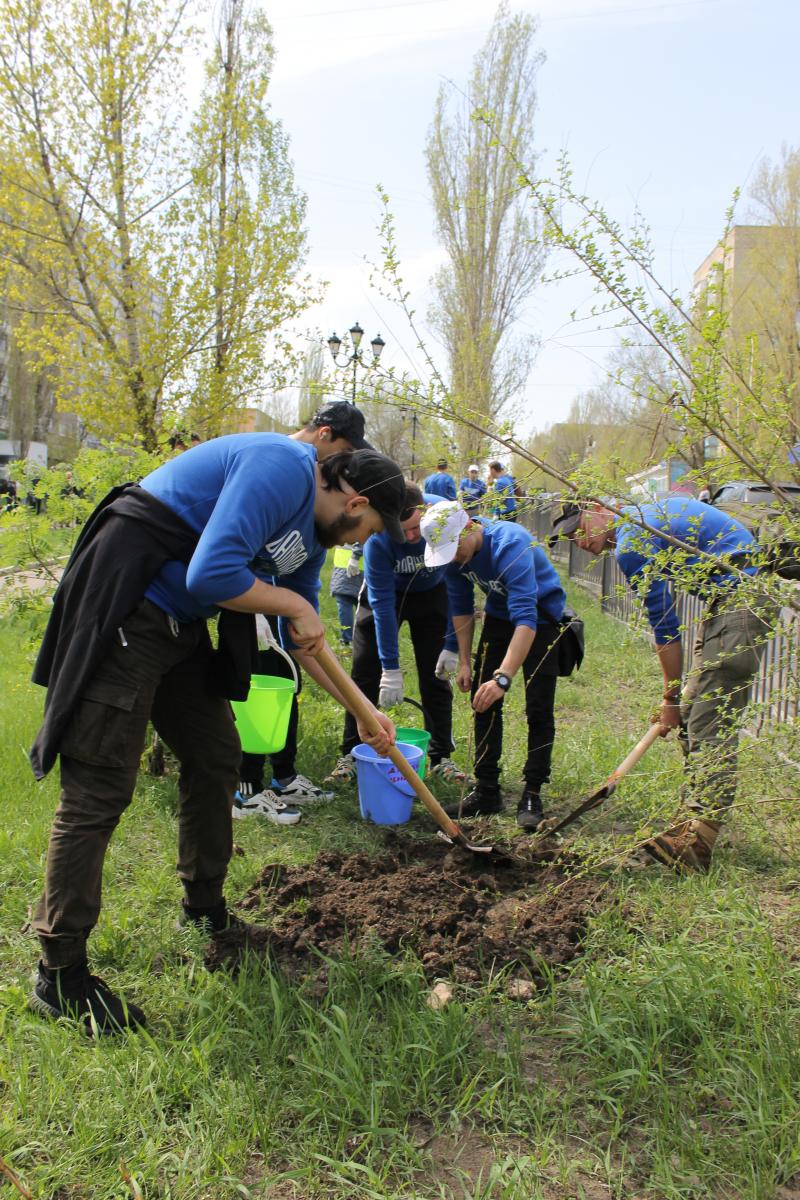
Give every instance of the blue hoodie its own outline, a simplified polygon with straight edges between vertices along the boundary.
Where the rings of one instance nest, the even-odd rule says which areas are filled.
[[[144,594],[155,604],[180,622],[213,616],[220,603],[247,592],[256,579],[289,588],[307,599],[317,611],[321,568],[326,552],[316,538],[314,515],[316,454],[313,447],[276,434],[254,433],[220,437],[197,446],[161,466],[143,479],[141,486],[162,501],[201,535],[188,567],[176,561],[166,563]],[[292,645],[281,620],[281,639]]]
[[[542,622],[559,622],[563,614],[566,596],[557,573],[542,547],[537,543],[529,531],[520,525],[477,518],[483,530],[483,544],[467,564],[450,563],[445,575],[450,601],[450,610],[453,617],[471,615],[474,611],[474,585],[478,586],[486,595],[485,609],[486,613],[517,625],[525,625],[534,629]]]
[[[682,571],[681,588],[697,595],[705,596],[738,586],[739,578],[727,570],[724,562],[720,562],[718,571],[712,563],[693,572],[692,568],[703,561],[701,555],[692,556],[635,524],[623,524],[617,529],[615,555],[620,568],[635,590],[641,591],[657,646],[680,640],[680,624],[669,582],[674,573]],[[624,511],[636,519],[677,538],[701,551],[722,558],[743,553],[756,546],[755,540],[746,528],[733,517],[707,504],[682,495],[660,502],[627,507]],[[753,575],[758,572],[754,566],[744,566],[745,573]]]
[[[424,563],[425,540],[421,538],[415,543],[394,543],[386,532],[372,536],[366,543],[364,549],[364,571],[368,598],[374,617],[379,657],[384,670],[399,669],[398,625],[396,607],[397,596],[430,590],[444,578],[445,568],[427,568]],[[449,620],[444,646],[455,652],[458,646]],[[442,497],[424,492],[423,497],[426,504],[438,503]]]

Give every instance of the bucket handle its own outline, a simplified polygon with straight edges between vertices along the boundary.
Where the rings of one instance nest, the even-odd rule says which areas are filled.
[[[428,721],[428,717],[426,711],[421,703],[414,698],[404,695],[402,702],[416,708],[422,713],[423,719],[426,723]]]
[[[277,652],[288,664],[290,668],[294,685],[294,693],[297,694],[299,690],[299,678],[297,666],[293,658],[280,644],[273,634],[271,625],[264,614],[264,620],[259,630],[269,648]]]

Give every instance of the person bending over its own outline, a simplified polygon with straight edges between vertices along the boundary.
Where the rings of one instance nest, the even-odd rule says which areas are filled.
[[[105,1033],[145,1023],[140,1009],[119,999],[87,966],[87,941],[100,913],[102,868],[109,840],[134,791],[148,719],[179,760],[178,821],[178,874],[184,889],[183,919],[216,933],[232,922],[222,891],[232,850],[231,807],[242,755],[229,701],[246,697],[254,661],[256,612],[278,617],[286,643],[311,676],[341,701],[314,657],[326,642],[318,611],[319,569],[328,547],[388,530],[398,537],[405,490],[401,473],[393,462],[370,449],[337,455],[320,464],[313,449],[274,434],[244,434],[211,440],[164,464],[141,481],[110,492],[85,525],[58,588],[32,678],[48,688],[43,723],[29,756],[36,776],[42,779],[60,756],[61,794],[50,837],[43,890],[32,921],[42,953],[31,1005],[49,1017],[72,1016]],[[360,730],[362,738],[384,754],[395,734],[390,720],[379,713],[380,734]],[[219,647],[213,652],[206,621],[219,613]]]

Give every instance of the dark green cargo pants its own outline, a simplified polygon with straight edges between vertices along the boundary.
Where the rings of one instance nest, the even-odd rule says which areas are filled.
[[[87,686],[60,747],[61,793],[51,832],[44,889],[32,924],[41,941],[43,961],[52,968],[69,964],[86,956],[86,941],[100,913],[103,860],[111,835],[132,797],[149,719],[179,760],[178,869],[188,904],[201,908],[219,901],[232,849],[231,804],[238,777],[241,749],[229,702],[209,691],[207,677],[211,645],[205,620],[179,625],[145,599],[125,622],[119,638]]]

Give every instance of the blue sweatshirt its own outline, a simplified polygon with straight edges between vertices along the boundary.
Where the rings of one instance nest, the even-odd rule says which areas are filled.
[[[467,564],[450,563],[445,572],[452,617],[471,615],[474,611],[474,585],[478,586],[486,595],[485,613],[516,624],[535,628],[543,622],[558,622],[563,614],[566,596],[557,573],[544,550],[523,526],[477,518],[483,529],[483,542],[480,549]]]
[[[427,568],[424,563],[425,540],[421,538],[415,543],[394,543],[386,532],[371,536],[364,546],[364,570],[368,599],[374,618],[379,657],[384,670],[400,669],[396,602],[398,596],[429,590],[441,582],[445,572],[445,567]],[[444,645],[449,650],[458,651],[451,620],[448,624]],[[423,498],[427,504],[438,503],[442,497],[425,492]]]
[[[220,437],[197,446],[161,466],[142,480],[142,487],[161,500],[201,535],[188,567],[176,561],[167,562],[146,591],[147,598],[180,622],[213,616],[219,604],[247,591],[257,579],[289,588],[307,599],[317,611],[321,568],[326,552],[316,538],[314,515],[316,454],[313,447],[276,434],[254,433]],[[281,639],[292,644],[281,620]]]
[[[669,582],[679,572],[681,588],[700,596],[709,597],[720,590],[738,586],[738,577],[729,573],[724,562],[692,568],[703,562],[701,555],[691,555],[635,524],[623,524],[617,529],[615,555],[620,568],[628,580],[642,596],[658,646],[680,639],[679,620]],[[624,511],[704,552],[720,558],[745,551],[756,546],[754,538],[740,522],[714,507],[688,497],[680,496],[656,503],[628,507]],[[749,575],[757,574],[757,568],[750,566],[744,568]]]
[[[455,482],[452,476],[445,472],[435,472],[426,478],[423,485],[423,492],[433,494],[437,500],[445,499],[452,500],[456,500],[456,487]]]
[[[497,477],[490,485],[490,506],[497,515],[506,515],[515,511],[517,506],[515,494],[515,482],[512,476],[505,474]]]
[[[470,480],[469,476],[466,476],[461,479],[459,486],[459,497],[466,511],[471,514],[477,512],[481,500],[486,493],[487,488],[485,482],[479,478],[474,481]]]

